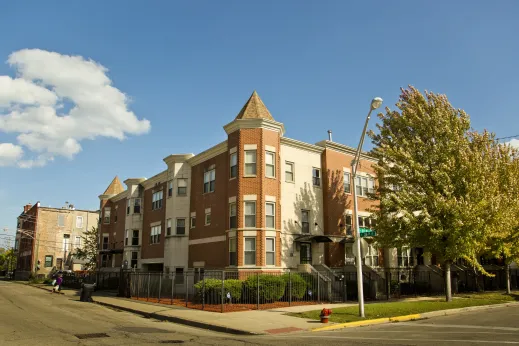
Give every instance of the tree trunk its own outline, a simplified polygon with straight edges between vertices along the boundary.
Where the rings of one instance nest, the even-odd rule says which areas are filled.
[[[445,285],[446,301],[451,303],[452,299],[451,278],[451,262],[447,259],[444,263],[445,268],[444,272],[445,278]]]
[[[508,263],[505,264],[506,276],[506,290],[507,294],[511,294],[510,271],[510,264]]]

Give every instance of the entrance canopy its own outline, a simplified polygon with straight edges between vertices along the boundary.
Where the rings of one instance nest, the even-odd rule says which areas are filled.
[[[314,241],[317,243],[348,243],[353,242],[353,237],[351,236],[329,235],[301,235],[294,239],[295,242],[307,242]]]

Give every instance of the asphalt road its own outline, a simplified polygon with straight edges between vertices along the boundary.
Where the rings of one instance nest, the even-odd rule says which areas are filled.
[[[127,313],[113,310],[95,304],[79,302],[77,298],[72,298],[5,281],[0,281],[0,345],[143,345],[166,344],[205,345],[342,345],[502,345],[519,344],[519,307],[511,307],[411,322],[345,329],[337,331],[312,333],[308,332],[284,335],[247,337],[222,334],[165,322],[161,322]],[[81,339],[88,334],[99,334],[91,338]]]

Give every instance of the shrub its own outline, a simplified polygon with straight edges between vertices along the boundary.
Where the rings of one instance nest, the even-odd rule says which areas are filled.
[[[219,279],[209,278],[200,281],[194,285],[194,286],[197,291],[197,297],[201,300],[203,292],[205,292],[205,301],[209,303],[217,303],[221,301],[221,297],[222,281]],[[226,299],[227,292],[229,292],[231,296],[231,300],[234,302],[241,300],[242,288],[242,281],[238,280],[229,279],[224,281],[224,294]]]
[[[247,289],[248,289],[250,294],[254,297],[258,297],[258,280],[259,282],[259,299],[267,302],[279,300],[282,298],[285,292],[286,283],[283,277],[279,276],[264,274],[258,276],[254,275],[248,277],[244,284]]]
[[[231,300],[234,302],[241,300],[243,282],[239,280],[233,279],[229,279],[224,281],[224,287],[225,293],[226,295],[228,291],[229,292],[231,296]]]
[[[292,299],[302,299],[305,294],[308,286],[306,281],[301,275],[292,273],[290,274],[284,274],[282,277],[286,284],[286,288],[285,297],[288,298],[290,293]],[[291,293],[288,291],[291,290]]]

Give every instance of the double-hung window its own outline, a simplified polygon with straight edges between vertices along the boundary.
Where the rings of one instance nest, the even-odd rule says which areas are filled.
[[[53,256],[51,255],[46,255],[45,258],[44,267],[47,268],[52,267],[53,263]]]
[[[266,228],[275,228],[275,203],[271,202],[267,202],[266,205]]]
[[[267,237],[269,238],[266,238],[266,265],[274,266],[275,264],[275,238],[271,237]]]
[[[132,211],[136,214],[139,214],[141,211],[141,199],[139,198],[135,198],[134,201],[134,211]]]
[[[368,197],[369,195],[374,193],[374,178],[361,176],[357,176],[356,183],[356,191],[358,196],[364,197]]]
[[[301,224],[302,229],[302,233],[306,233],[306,234],[310,233],[309,215],[309,211],[307,210],[303,210],[301,211],[302,219],[302,226]]]
[[[184,218],[178,218],[176,221],[176,234],[179,235],[185,235],[185,233],[186,223],[185,225],[186,219]]]
[[[256,202],[254,201],[247,201],[243,204],[245,204],[245,227],[256,227]]]
[[[173,181],[169,181],[168,184],[168,197],[172,197],[173,193]]]
[[[152,210],[157,210],[161,208],[162,208],[163,196],[163,192],[161,189],[160,191],[154,192],[152,198]]]
[[[166,223],[167,221],[166,235],[169,236],[171,235],[172,221],[172,219],[167,219]]]
[[[138,259],[138,252],[132,252],[131,255],[131,262],[130,264],[131,268],[135,268],[137,267]]]
[[[294,182],[294,163],[290,162],[285,162],[285,181],[288,182]]]
[[[108,224],[110,223],[110,219],[111,209],[110,207],[105,207],[104,210],[104,216],[103,220],[104,224]]]
[[[236,266],[237,264],[237,256],[236,241],[236,237],[231,237],[233,238],[229,238],[229,265],[232,266]]]
[[[177,182],[177,195],[180,196],[186,196],[187,194],[187,179],[178,179]]]
[[[236,229],[237,227],[237,216],[236,203],[230,203],[229,206],[229,228],[232,229]]]
[[[215,170],[214,168],[205,172],[204,173],[204,193],[214,192],[215,188]]]
[[[266,177],[274,178],[275,176],[275,154],[274,152],[266,151],[265,154],[265,158],[266,168],[265,166],[266,172]]]
[[[77,216],[76,219],[76,228],[80,228],[79,229],[83,228],[83,217],[81,216]]]
[[[237,176],[237,172],[238,168],[237,163],[238,156],[236,152],[230,155],[230,178],[236,178]]]
[[[351,193],[351,176],[349,172],[344,172],[344,192],[347,193]]]
[[[150,244],[155,244],[160,243],[161,229],[161,225],[157,225],[159,226],[153,226],[151,229],[150,240]]]
[[[346,235],[351,235],[353,234],[352,229],[352,215],[345,215],[345,227]]]
[[[129,240],[130,230],[125,230],[125,246],[128,246],[129,244]]]
[[[139,230],[133,230],[132,233],[132,246],[138,246],[139,244]]]
[[[256,238],[254,237],[245,237],[244,240],[245,245],[244,252],[244,264],[247,265],[256,265]]]
[[[131,203],[130,201],[132,200],[128,199],[127,200],[127,205],[126,214],[129,215],[130,213],[130,207]]]
[[[316,168],[313,168],[312,172],[313,176],[312,179],[314,187],[315,186],[321,186],[321,180],[320,169]]]
[[[245,175],[248,176],[255,176],[256,174],[256,150],[246,150],[245,153]]]

